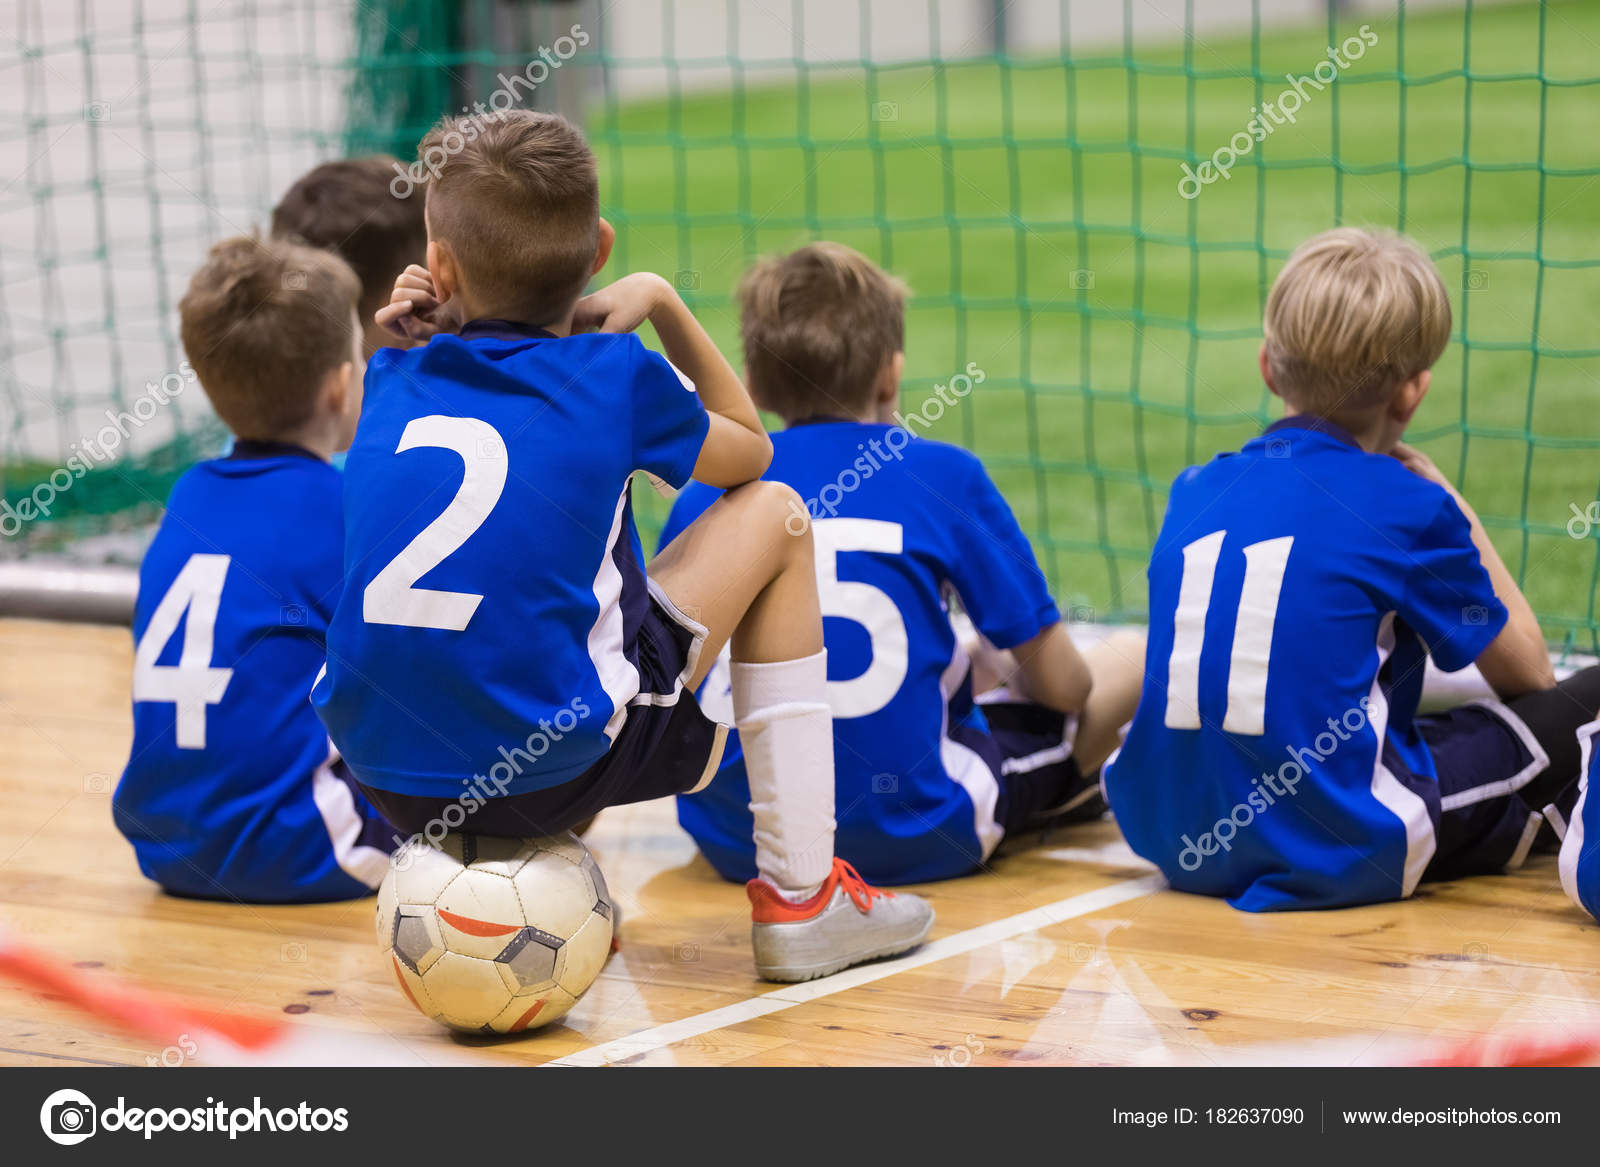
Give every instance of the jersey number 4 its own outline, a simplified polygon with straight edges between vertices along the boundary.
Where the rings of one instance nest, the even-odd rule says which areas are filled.
[[[131,696],[135,702],[174,702],[176,745],[183,749],[204,749],[206,745],[206,708],[221,701],[233,674],[233,669],[212,667],[215,627],[230,556],[196,553],[189,558],[157,606],[136,648]],[[179,664],[161,667],[157,663],[187,612]]]
[[[1225,732],[1256,736],[1263,735],[1269,661],[1275,619],[1293,536],[1284,536],[1244,546],[1246,568],[1237,610],[1228,675],[1226,709],[1222,728]],[[1169,729],[1201,729],[1199,706],[1200,662],[1218,562],[1226,533],[1221,530],[1191,542],[1182,549],[1184,563],[1174,621],[1164,723]]]

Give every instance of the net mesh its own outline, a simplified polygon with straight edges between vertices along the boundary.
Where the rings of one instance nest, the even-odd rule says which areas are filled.
[[[1336,222],[1398,227],[1434,255],[1452,293],[1456,333],[1410,434],[1472,499],[1550,634],[1588,650],[1596,646],[1600,349],[1591,323],[1600,311],[1599,7],[1588,3],[1345,5],[1224,0],[1140,4],[842,0],[757,7],[728,0],[539,4],[441,1],[20,3],[0,62],[0,130],[8,172],[0,194],[0,484],[8,508],[47,501],[49,516],[6,521],[0,555],[104,545],[105,534],[147,529],[175,475],[225,440],[199,392],[182,379],[174,309],[188,275],[211,240],[261,225],[276,196],[315,161],[344,152],[390,151],[404,157],[438,114],[499,97],[581,116],[601,161],[603,210],[619,231],[611,272],[651,269],[670,276],[727,352],[738,351],[732,286],[751,257],[825,236],[859,247],[912,285],[903,404],[907,418],[982,455],[1033,540],[1055,590],[1080,620],[1138,618],[1145,601],[1143,570],[1175,472],[1250,437],[1277,412],[1254,367],[1270,279],[1297,241]],[[665,504],[640,498],[647,540]]]

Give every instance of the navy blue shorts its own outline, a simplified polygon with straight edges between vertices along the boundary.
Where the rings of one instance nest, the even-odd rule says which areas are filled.
[[[354,839],[345,844],[346,847],[364,846],[380,850],[386,854],[392,853],[398,845],[392,826],[371,803],[370,794],[354,776],[342,757],[334,757],[328,766],[329,773],[349,789],[354,809],[360,818],[360,828]],[[323,816],[326,823],[328,816],[326,810]]]
[[[683,678],[698,654],[707,630],[665,605],[653,594],[638,633],[638,665],[642,684],[608,753],[578,777],[551,788],[486,799],[461,828],[472,834],[519,838],[543,837],[570,830],[606,808],[693,792],[708,784],[719,766],[728,729],[705,716]],[[367,799],[404,834],[420,834],[458,800],[401,794],[362,786]]]
[[[1438,783],[1412,777],[1403,766],[1392,768],[1398,778],[1425,800],[1436,831],[1437,849],[1422,878],[1440,880],[1516,869],[1525,859],[1544,821],[1541,808],[1531,807],[1517,794],[1545,769],[1549,760],[1530,729],[1509,709],[1498,702],[1468,703],[1441,713],[1417,716],[1415,723],[1433,756]]]
[[[981,756],[1000,780],[995,819],[1007,837],[1028,828],[1099,819],[1107,808],[1097,782],[1086,780],[1071,753],[1071,739],[1077,725],[1072,717],[1036,704],[1006,700],[979,702],[990,732],[958,738]]]

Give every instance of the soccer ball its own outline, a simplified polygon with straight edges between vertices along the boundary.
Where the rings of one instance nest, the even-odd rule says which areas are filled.
[[[521,840],[451,832],[436,846],[415,839],[396,853],[377,895],[377,931],[380,948],[407,999],[426,1016],[454,1029],[487,1033],[516,1033],[548,1024],[564,1016],[596,979],[611,950],[615,913],[603,876],[588,849],[574,834]]]

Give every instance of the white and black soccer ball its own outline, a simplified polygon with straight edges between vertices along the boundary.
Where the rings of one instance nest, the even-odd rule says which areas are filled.
[[[397,852],[377,896],[377,930],[380,948],[404,994],[423,1014],[453,1029],[487,1033],[515,1033],[545,1025],[564,1016],[596,979],[612,948],[615,910],[602,875],[590,852],[574,834],[523,840],[450,833],[436,846],[415,839]]]

